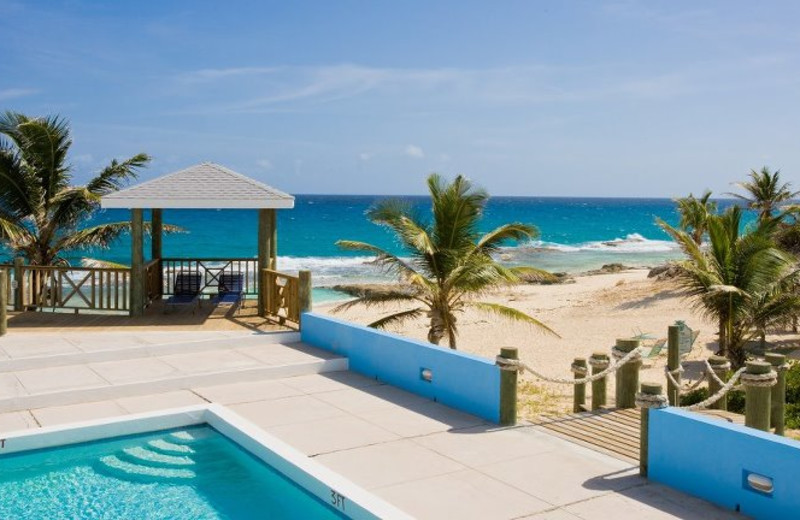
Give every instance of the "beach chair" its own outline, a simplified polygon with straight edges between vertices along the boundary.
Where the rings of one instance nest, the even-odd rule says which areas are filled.
[[[679,349],[681,357],[688,355],[692,350],[695,343],[699,335],[700,331],[694,331],[682,321],[678,320],[674,323],[680,327],[680,332]]]
[[[218,294],[214,301],[216,304],[227,305],[236,305],[238,311],[244,299],[244,276],[240,273],[224,273],[219,276]]]
[[[667,343],[667,338],[663,338],[655,341],[651,347],[649,352],[645,356],[646,358],[651,359],[656,357],[660,355]]]
[[[180,272],[175,275],[175,280],[173,288],[173,295],[168,298],[165,302],[165,312],[169,309],[173,309],[177,306],[188,306],[186,305],[197,306],[192,310],[193,314],[200,305],[200,299],[202,284],[202,276],[196,272]]]

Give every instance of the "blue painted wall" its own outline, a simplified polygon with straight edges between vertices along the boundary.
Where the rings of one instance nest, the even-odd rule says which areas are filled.
[[[499,422],[499,405],[500,371],[493,361],[441,347],[332,318],[311,313],[303,314],[301,332],[302,342],[349,358],[349,366],[351,370],[437,401],[450,407],[470,413],[495,423]],[[431,369],[433,376],[431,382],[424,381],[421,376],[422,369]]]
[[[673,408],[650,411],[648,478],[733,510],[739,509],[743,514],[759,519],[800,519],[800,442],[720,420]],[[757,492],[745,485],[746,476],[750,471],[773,479],[774,491],[769,495]]]

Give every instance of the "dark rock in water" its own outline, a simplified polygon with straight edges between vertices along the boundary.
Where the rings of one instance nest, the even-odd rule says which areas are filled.
[[[528,275],[524,274],[520,276],[523,283],[533,285],[549,285],[569,283],[574,283],[574,279],[567,273],[563,272],[559,272],[555,273],[550,273],[546,276],[542,276],[537,274]]]
[[[604,265],[599,269],[591,270],[585,273],[591,275],[616,273],[628,270],[633,269],[632,267],[626,266],[620,263],[613,263]]]
[[[350,295],[350,296],[359,297],[369,294],[374,295],[374,294],[403,293],[412,294],[413,290],[409,287],[398,284],[339,284],[330,287],[330,289]]]
[[[679,266],[673,263],[669,263],[656,267],[650,270],[648,274],[648,278],[655,278],[659,280],[663,280],[675,278],[679,273]]]

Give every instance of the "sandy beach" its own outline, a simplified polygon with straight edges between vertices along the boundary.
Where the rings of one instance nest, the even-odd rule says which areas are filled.
[[[573,283],[554,285],[524,285],[506,289],[483,299],[503,303],[535,316],[559,333],[560,338],[543,334],[524,324],[507,322],[499,318],[472,312],[460,315],[458,349],[490,358],[498,354],[501,346],[517,346],[522,360],[546,374],[561,377],[570,377],[569,367],[575,357],[587,357],[594,351],[609,352],[616,339],[644,333],[654,338],[666,338],[668,325],[682,319],[700,334],[693,350],[684,360],[687,378],[692,378],[699,370],[701,361],[716,351],[715,325],[694,312],[672,282],[647,279],[648,270],[630,270],[617,273],[578,276]],[[527,403],[524,407],[527,414],[548,413],[567,410],[571,405],[572,387],[539,382],[526,375]],[[341,318],[365,324],[399,307],[387,306],[383,308],[354,308],[335,314]],[[664,381],[665,349],[660,357],[645,361],[641,377],[643,381]],[[427,332],[426,321],[421,319],[388,330],[424,340]],[[331,313],[333,305],[315,307],[316,312]],[[609,380],[609,395],[613,396],[613,376]]]

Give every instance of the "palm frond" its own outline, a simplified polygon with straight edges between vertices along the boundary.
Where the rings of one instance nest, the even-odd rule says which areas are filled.
[[[362,305],[368,308],[384,305],[390,303],[417,301],[418,297],[412,292],[408,292],[394,289],[388,289],[384,291],[375,291],[365,290],[356,298],[342,303],[333,308],[332,312],[337,313],[345,311],[353,307]]]
[[[398,312],[381,318],[367,325],[369,328],[383,329],[391,325],[398,324],[410,319],[414,319],[423,315],[424,310],[419,308]]]
[[[483,235],[476,244],[474,250],[489,253],[496,251],[502,244],[509,242],[516,242],[536,239],[539,235],[538,229],[534,226],[518,223],[509,223],[501,226]]]
[[[122,188],[129,182],[137,178],[139,170],[147,166],[151,159],[147,154],[139,153],[130,158],[120,162],[115,159],[94,178],[87,183],[86,188],[89,192],[97,196],[106,195]]]

